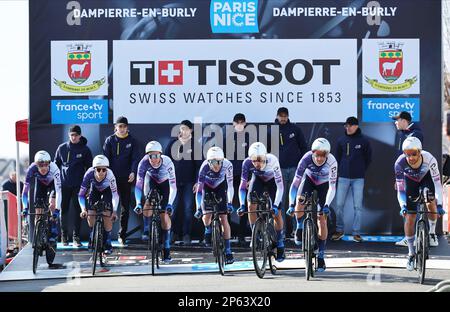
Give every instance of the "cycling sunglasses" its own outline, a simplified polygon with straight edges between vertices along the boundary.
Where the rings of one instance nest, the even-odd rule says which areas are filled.
[[[44,168],[49,166],[49,163],[47,162],[41,162],[37,163],[37,166],[40,168]]]
[[[420,154],[419,153],[418,151],[407,152],[405,151],[404,153],[407,158],[412,157],[416,157]]]
[[[149,158],[153,160],[161,158],[161,155],[159,154],[149,154]]]
[[[253,158],[250,160],[254,163],[262,163],[266,161],[266,158],[264,157],[255,157],[257,158]]]
[[[108,171],[107,170],[107,168],[96,168],[96,171],[99,173]]]
[[[317,151],[313,151],[314,155],[320,157],[326,157],[328,153],[326,151],[322,151],[316,150]]]
[[[223,161],[222,160],[218,160],[212,159],[214,160],[208,160],[209,165],[212,166],[221,165]]]

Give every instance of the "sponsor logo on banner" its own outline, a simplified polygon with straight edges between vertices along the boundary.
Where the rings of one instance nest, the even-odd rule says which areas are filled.
[[[389,93],[404,94],[420,94],[420,84],[418,81],[420,74],[419,43],[419,39],[392,39],[388,41],[379,41],[379,39],[363,39],[363,75],[364,79],[363,86],[363,94],[385,94]]]
[[[52,124],[84,124],[88,123],[93,124],[104,124],[108,123],[108,100],[104,100],[100,99],[96,100],[88,100],[79,99],[75,100],[51,100],[51,110]]]
[[[93,41],[79,42],[57,41],[52,41],[51,48],[52,96],[89,95],[107,95],[107,46],[106,41]]]
[[[251,114],[256,122],[272,122],[273,111],[281,105],[286,106],[304,122],[335,122],[357,113],[357,103],[356,58],[357,52],[355,39],[293,40],[229,40],[169,40],[153,41],[143,40],[113,41],[114,67],[114,116],[126,115],[132,123],[178,123],[180,119],[202,117],[205,122],[227,122],[233,118],[233,111]],[[282,45],[286,48],[283,54],[276,53],[276,47]],[[325,110],[334,113],[324,114]]]
[[[362,106],[363,122],[393,122],[392,117],[397,116],[400,112],[405,111],[409,112],[411,114],[413,121],[417,122],[420,121],[420,98],[364,98],[362,101]]]
[[[210,18],[211,28],[213,33],[259,33],[258,22],[258,0],[212,0],[210,6]]]

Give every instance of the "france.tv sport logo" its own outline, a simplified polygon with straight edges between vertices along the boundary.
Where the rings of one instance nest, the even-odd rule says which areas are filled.
[[[51,108],[52,124],[69,124],[80,123],[106,124],[108,121],[108,100],[97,99],[99,100],[51,100]]]
[[[259,33],[258,20],[258,0],[212,0],[210,7],[210,18],[211,28],[213,33]]]

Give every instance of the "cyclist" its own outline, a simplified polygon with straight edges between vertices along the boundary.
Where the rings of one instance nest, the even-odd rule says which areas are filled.
[[[156,141],[151,141],[146,146],[145,150],[146,154],[139,163],[138,170],[138,175],[135,190],[136,206],[134,210],[137,214],[143,213],[144,228],[142,240],[148,240],[151,218],[153,214],[147,198],[145,202],[144,211],[141,202],[142,193],[144,189],[144,194],[150,194],[155,187],[162,195],[161,208],[161,218],[162,238],[164,243],[163,254],[163,262],[171,262],[170,249],[170,239],[171,221],[170,217],[173,212],[173,203],[177,192],[175,170],[172,160],[167,156],[162,154],[162,147],[160,143]]]
[[[219,202],[220,220],[223,227],[223,233],[225,241],[225,246],[226,264],[232,264],[234,260],[231,249],[230,241],[231,231],[227,216],[227,213],[231,213],[233,209],[232,203],[234,194],[233,181],[233,165],[229,160],[225,159],[223,150],[219,147],[211,147],[207,153],[207,158],[200,167],[196,195],[196,204],[197,210],[194,216],[199,219],[205,211],[212,211],[211,207],[205,207],[203,202],[204,198],[210,194],[214,194]],[[210,244],[212,232],[211,225],[212,214],[206,214],[202,217],[205,228],[205,241]],[[226,178],[226,186],[225,187],[225,180]]]
[[[241,182],[239,192],[240,207],[237,212],[241,217],[246,210],[245,204],[247,188],[249,194],[256,191],[258,197],[262,197],[265,190],[268,191],[272,204],[272,213],[274,216],[274,223],[277,236],[277,255],[276,259],[279,263],[285,259],[284,244],[283,221],[282,216],[278,208],[281,201],[284,189],[282,175],[278,159],[275,155],[268,153],[264,144],[260,142],[255,142],[249,147],[248,156],[243,162],[242,167]],[[248,214],[249,221],[252,231],[258,215],[252,213]],[[249,213],[257,209],[256,204],[252,204],[249,198],[248,207]],[[252,174],[251,180],[248,182],[250,174]]]
[[[329,141],[324,138],[318,138],[313,142],[311,150],[303,156],[298,165],[295,177],[289,191],[289,199],[290,207],[287,212],[288,215],[295,215],[297,219],[297,226],[294,240],[297,246],[302,244],[302,237],[304,213],[305,205],[301,203],[305,198],[307,194],[312,194],[315,189],[318,194],[318,205],[317,209],[318,217],[318,246],[319,250],[318,257],[318,266],[317,271],[322,272],[326,270],[326,266],[324,258],[328,233],[327,222],[327,217],[330,212],[329,206],[335,196],[336,190],[337,170],[338,166],[335,158],[330,152],[331,147]]]
[[[54,246],[56,246],[56,241],[59,233],[57,221],[59,217],[61,208],[61,179],[60,170],[54,162],[51,162],[51,158],[48,152],[41,150],[36,153],[34,157],[34,162],[28,167],[24,188],[22,194],[23,214],[25,218],[28,214],[29,210],[29,194],[30,184],[34,178],[35,182],[34,196],[33,203],[47,201],[47,193],[51,193],[49,201],[49,208],[52,214],[50,225],[50,235],[49,242]],[[44,213],[44,207],[40,208],[36,208],[35,214],[40,214]]]
[[[87,218],[88,224],[91,230],[90,235],[90,248],[93,240],[93,229],[96,219],[95,212],[93,212],[93,205],[101,199],[102,199],[108,207],[112,207],[112,212],[111,216],[106,210],[103,217],[105,233],[104,238],[105,254],[111,254],[112,250],[111,237],[112,225],[117,219],[117,209],[119,201],[119,196],[117,188],[116,179],[112,171],[109,167],[110,163],[107,157],[103,155],[96,155],[92,162],[92,167],[87,170],[83,178],[78,196],[78,200],[81,208],[81,218]],[[86,208],[86,196],[89,191],[89,208]]]
[[[404,226],[405,236],[408,242],[408,259],[406,267],[410,272],[414,269],[415,249],[414,245],[415,235],[415,225],[417,208],[417,204],[412,201],[420,196],[420,189],[425,188],[429,188],[429,198],[437,198],[426,204],[428,211],[441,215],[446,214],[442,207],[442,186],[437,162],[431,153],[423,150],[421,142],[417,137],[409,137],[404,140],[402,146],[403,154],[399,156],[395,163],[395,171],[397,191],[397,198],[401,208],[400,215],[406,218]],[[436,214],[428,214],[430,232],[430,246],[438,246],[438,242],[435,231],[437,220]]]

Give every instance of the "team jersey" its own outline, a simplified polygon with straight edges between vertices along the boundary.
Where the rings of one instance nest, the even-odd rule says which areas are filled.
[[[334,156],[330,153],[329,153],[325,162],[320,166],[316,165],[313,159],[313,151],[308,151],[299,162],[297,167],[296,174],[290,188],[289,195],[289,205],[295,205],[298,191],[300,186],[302,186],[306,177],[309,177],[315,185],[320,185],[328,182],[329,186],[325,201],[325,205],[330,205],[335,196],[336,190],[337,173],[338,165]]]
[[[33,163],[28,167],[24,188],[22,194],[22,201],[24,209],[28,209],[28,194],[30,186],[31,181],[35,178],[42,184],[48,186],[54,181],[54,185],[56,196],[56,209],[61,209],[61,199],[62,201],[61,192],[61,177],[60,170],[54,162],[51,162],[49,166],[49,170],[46,175],[40,175],[37,164]]]
[[[95,169],[91,167],[86,172],[83,179],[78,196],[79,203],[82,210],[86,210],[86,205],[85,200],[87,191],[92,187],[96,189],[97,191],[102,192],[109,187],[111,189],[112,197],[112,201],[113,211],[116,213],[119,202],[119,195],[118,193],[116,179],[111,169],[107,168],[107,173],[105,178],[101,181],[97,181],[95,177]]]
[[[245,204],[246,197],[247,185],[250,174],[254,176],[259,178],[265,182],[267,182],[272,179],[274,179],[277,186],[277,189],[273,205],[279,206],[282,199],[284,188],[282,174],[280,166],[278,159],[275,155],[271,154],[266,154],[266,162],[265,167],[261,170],[256,169],[249,157],[245,159],[242,165],[241,183],[239,189],[239,200],[241,206]]]
[[[149,159],[149,155],[145,155],[139,163],[138,167],[137,182],[136,180],[135,193],[136,203],[141,203],[142,192],[145,186],[146,193],[149,189],[147,186],[149,185],[150,179],[155,183],[160,184],[168,180],[169,181],[170,191],[169,195],[168,204],[172,205],[176,196],[177,191],[176,182],[175,170],[174,165],[172,161],[169,157],[165,155],[161,155],[161,161],[159,167],[156,168],[151,165]]]
[[[207,160],[204,161],[201,166],[199,171],[198,184],[196,195],[196,201],[197,209],[200,209],[201,205],[203,201],[203,190],[205,185],[212,189],[216,188],[222,183],[226,180],[228,189],[227,190],[227,195],[228,203],[232,203],[234,194],[233,181],[233,167],[232,163],[228,159],[223,159],[222,166],[219,172],[214,172],[210,167]]]
[[[400,207],[406,206],[407,197],[406,199],[405,177],[416,182],[420,182],[425,176],[429,172],[430,172],[435,188],[435,193],[437,204],[442,205],[442,187],[440,175],[437,161],[434,156],[430,153],[426,151],[421,151],[422,159],[422,163],[420,167],[416,169],[412,168],[407,162],[406,156],[404,154],[399,156],[395,163],[394,170],[395,168],[395,172],[397,191],[397,196]]]

